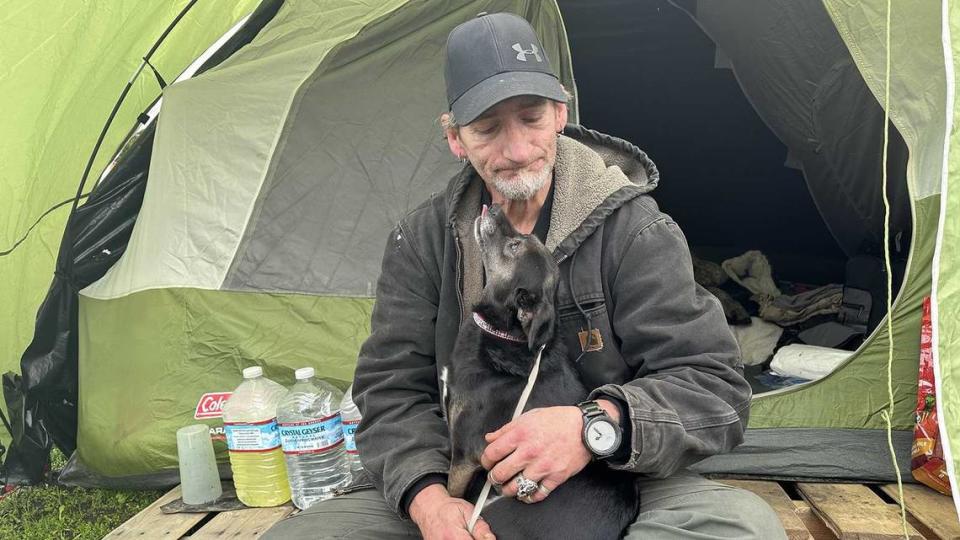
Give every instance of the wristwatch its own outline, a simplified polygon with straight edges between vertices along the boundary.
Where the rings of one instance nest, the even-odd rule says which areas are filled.
[[[577,405],[583,415],[583,427],[582,436],[584,445],[592,454],[594,459],[605,459],[614,454],[620,446],[622,435],[620,427],[596,401],[585,401]]]

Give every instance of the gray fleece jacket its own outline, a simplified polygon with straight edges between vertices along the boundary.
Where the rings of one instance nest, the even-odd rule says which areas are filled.
[[[569,126],[558,140],[553,207],[546,245],[554,254],[562,274],[557,301],[560,312],[558,331],[592,397],[611,396],[626,404],[632,428],[630,459],[613,467],[660,478],[708,456],[730,450],[742,441],[751,397],[750,385],[744,380],[737,348],[718,301],[694,282],[690,253],[680,229],[648,195],[660,177],[652,161],[633,144],[577,126]],[[370,336],[361,348],[353,393],[363,416],[356,438],[361,458],[375,485],[399,514],[404,493],[425,475],[449,471],[449,441],[442,403],[441,367],[449,364],[462,317],[468,315],[482,288],[482,267],[471,227],[480,210],[481,180],[469,165],[447,187],[408,214],[390,234],[383,259]],[[599,340],[584,353],[579,333],[589,328],[599,332]]]

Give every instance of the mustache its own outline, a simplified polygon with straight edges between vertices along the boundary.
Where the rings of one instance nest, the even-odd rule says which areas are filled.
[[[529,170],[538,163],[541,163],[541,167],[546,164],[546,158],[538,158],[530,162],[521,166],[510,166],[494,167],[494,173],[499,175],[505,173],[534,173],[534,174],[538,173],[540,169],[533,171]]]

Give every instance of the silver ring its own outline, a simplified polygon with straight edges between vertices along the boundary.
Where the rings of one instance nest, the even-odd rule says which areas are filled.
[[[498,488],[503,486],[503,482],[499,482],[493,477],[492,472],[493,471],[489,471],[488,474],[488,479],[492,486]]]
[[[550,494],[552,490],[546,487],[541,483],[539,484],[538,485],[538,490],[542,492],[545,496]]]
[[[518,473],[516,477],[517,490],[516,494],[517,498],[526,498],[531,496],[538,490],[539,484],[524,477],[522,473]]]

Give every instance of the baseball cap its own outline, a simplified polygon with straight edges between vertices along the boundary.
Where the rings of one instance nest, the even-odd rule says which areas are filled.
[[[469,124],[490,107],[506,99],[521,95],[535,95],[566,103],[567,98],[557,77],[553,74],[546,54],[535,31],[525,19],[510,13],[480,14],[482,15],[456,26],[448,36],[445,63],[445,76],[448,104],[458,123],[462,125]]]

